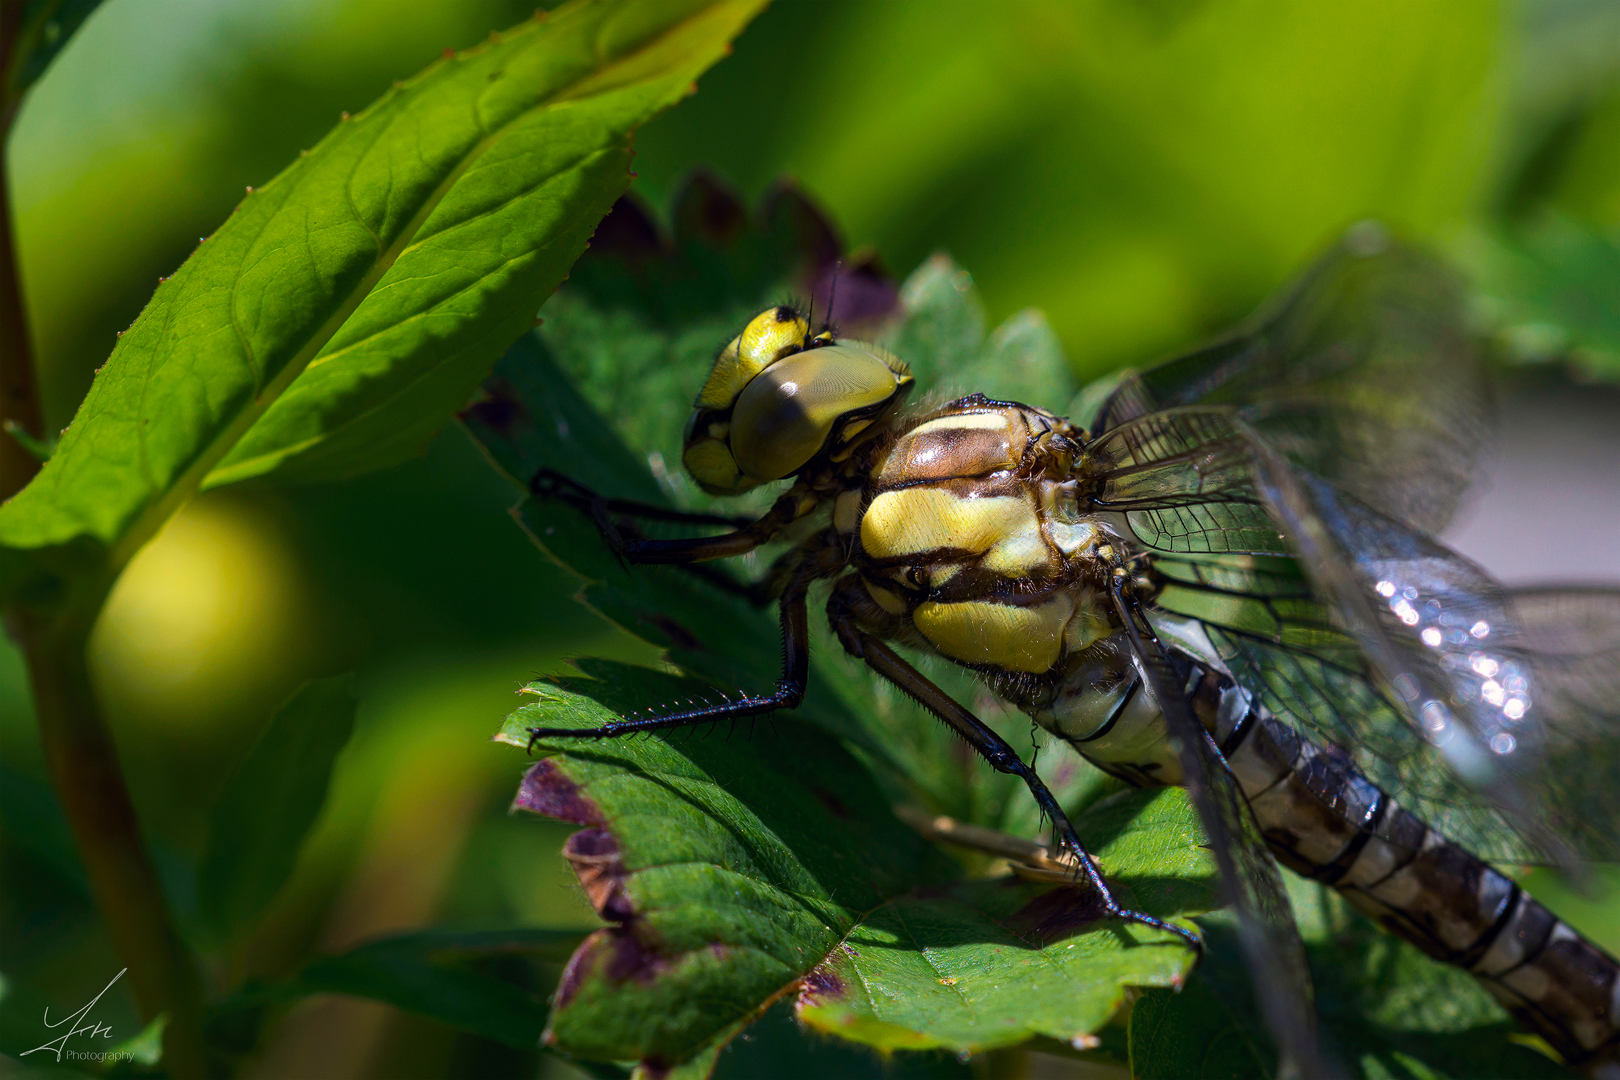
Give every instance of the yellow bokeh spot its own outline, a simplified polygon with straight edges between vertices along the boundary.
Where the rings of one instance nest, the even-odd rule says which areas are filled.
[[[304,585],[299,566],[269,516],[228,498],[204,499],[185,507],[132,560],[113,589],[92,636],[88,660],[100,695],[114,711],[164,726],[181,728],[210,722],[222,706],[274,689],[290,665],[302,658],[309,637]]]

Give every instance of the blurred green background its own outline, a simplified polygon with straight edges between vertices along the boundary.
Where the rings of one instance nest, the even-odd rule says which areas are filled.
[[[1026,305],[1046,311],[1082,379],[1157,357],[1237,320],[1352,221],[1376,216],[1491,270],[1519,237],[1575,234],[1601,246],[1620,224],[1620,7],[1605,0],[1310,3],[1141,0],[1132,3],[776,2],[688,101],[637,137],[637,189],[658,207],[689,169],[704,164],[752,197],[783,172],[797,176],[845,230],[901,274],[941,247],[972,271],[994,323]],[[362,712],[319,829],[263,932],[231,962],[233,976],[284,974],[313,948],[334,949],[386,931],[443,922],[589,926],[594,919],[554,850],[568,829],[504,815],[522,762],[488,742],[522,682],[579,652],[636,657],[640,648],[570,601],[568,582],[530,549],[505,512],[514,496],[455,429],[418,461],[359,482],[308,489],[239,489],[205,497],[186,510],[128,568],[96,632],[92,665],[159,859],[174,866],[195,854],[211,800],[278,704],[305,678],[359,667]],[[155,287],[236,204],[336,122],[438,55],[528,17],[533,5],[482,0],[110,0],[95,13],[27,100],[8,147],[11,189],[49,428],[65,426],[97,367]],[[18,655],[0,641],[0,970],[0,1046],[11,1052],[36,1035],[38,1006],[83,1002],[117,969],[73,863],[60,857]],[[470,1075],[557,1069],[364,1002],[311,1002],[280,1028],[260,1065],[261,1075]],[[1569,916],[1620,948],[1620,905],[1558,895]],[[1535,355],[1571,353],[1578,372],[1613,375],[1603,341],[1556,334]],[[1582,393],[1596,427],[1620,430],[1613,392]],[[125,1034],[137,1028],[128,1002],[108,996],[109,1022]],[[1569,366],[1548,365],[1526,385],[1554,395]],[[1620,301],[1600,298],[1587,322],[1614,326]],[[1612,489],[1615,443],[1592,451]]]

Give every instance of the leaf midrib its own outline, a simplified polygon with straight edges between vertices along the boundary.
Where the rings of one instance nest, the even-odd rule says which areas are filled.
[[[331,440],[340,432],[353,428],[386,409],[390,402],[384,400],[351,415],[340,423],[296,443],[287,444],[240,461],[222,470],[211,469],[202,480],[218,476],[217,483],[227,483],[238,478],[246,478],[256,475],[265,461],[285,459]],[[424,318],[432,311],[431,307],[416,312],[330,355],[313,357],[306,370],[341,356],[391,331]],[[531,252],[501,262],[497,267],[470,284],[436,303],[436,307],[455,299]],[[413,374],[396,393],[404,393],[438,372],[438,367],[431,367]]]
[[[564,99],[581,86],[655,48],[691,20],[688,15],[614,60],[558,87],[483,136],[434,190],[339,306],[271,380],[220,434],[216,435],[159,498],[149,504],[110,549],[107,561],[108,585],[120,569],[197,490],[210,471],[230,451],[326,345],[403,254],[427,220],[469,168],[515,126]],[[239,273],[231,284],[231,321],[236,320],[236,296],[241,280]],[[137,434],[142,459],[146,456],[145,433]],[[658,76],[651,72],[628,85],[640,84]],[[357,216],[353,219],[375,236],[367,221]],[[483,118],[477,117],[478,126],[483,130]],[[349,185],[345,183],[345,196],[349,198]]]

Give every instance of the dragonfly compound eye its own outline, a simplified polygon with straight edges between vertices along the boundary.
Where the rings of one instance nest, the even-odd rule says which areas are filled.
[[[911,377],[903,364],[877,347],[853,341],[807,342],[805,323],[791,309],[779,308],[764,312],[720,355],[699,399],[685,442],[683,463],[703,488],[713,494],[735,494],[797,472],[819,453],[844,447],[911,387]]]
[[[747,384],[763,370],[783,357],[803,348],[809,336],[809,324],[798,312],[788,307],[774,307],[766,310],[752,320],[740,335],[721,352],[696,402],[698,410],[723,410],[732,407]]]
[[[828,444],[836,426],[847,417],[869,416],[889,403],[909,380],[892,370],[886,358],[859,343],[846,342],[798,353],[771,366],[750,382],[739,397],[732,418],[731,447],[737,463],[744,473],[764,479],[778,479],[797,471]],[[842,435],[853,437],[853,423],[844,423]]]

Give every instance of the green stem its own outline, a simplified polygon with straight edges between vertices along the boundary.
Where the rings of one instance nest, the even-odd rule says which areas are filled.
[[[6,612],[6,626],[25,652],[43,750],[53,787],[66,815],[114,948],[129,971],[130,986],[145,1022],[167,1013],[162,1064],[171,1077],[200,1079],[208,1075],[203,1037],[204,1005],[201,982],[193,958],[174,927],[127,788],[116,751],[92,689],[86,661],[89,633],[110,585],[110,579],[85,603],[88,581],[75,582],[80,601],[46,614],[23,607]],[[22,96],[11,86],[15,56],[5,56],[0,105],[0,417],[37,439],[44,433],[11,210],[6,145]],[[39,469],[39,462],[13,437],[0,433],[0,501],[22,489]],[[24,10],[23,0],[0,0],[0,48],[15,52]]]
[[[37,440],[44,436],[43,417],[38,398],[35,370],[20,271],[12,227],[7,144],[20,100],[10,92],[8,63],[0,116],[0,421],[10,421]],[[0,432],[0,502],[8,498],[27,484],[40,467],[40,462],[12,437]],[[22,0],[0,0],[0,40],[6,49],[12,48],[21,28],[23,9]]]
[[[173,925],[123,777],[116,751],[91,687],[85,654],[92,619],[70,615],[48,619],[17,611],[9,622],[26,655],[43,749],[53,786],[71,827],[96,900],[117,953],[129,970],[129,980],[138,1006],[145,1021],[167,1012],[163,1063],[170,1076],[203,1078],[207,1073],[203,1039],[203,994],[195,963]]]

